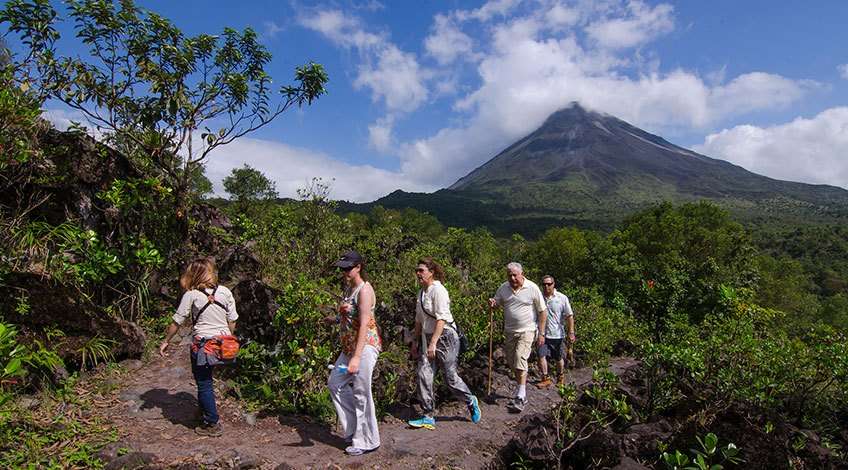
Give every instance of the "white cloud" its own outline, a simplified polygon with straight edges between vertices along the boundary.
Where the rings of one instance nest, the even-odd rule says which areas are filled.
[[[436,187],[414,183],[401,174],[367,165],[354,165],[343,162],[324,154],[271,141],[249,138],[242,138],[217,149],[210,154],[206,164],[206,175],[213,183],[217,195],[225,196],[221,181],[231,173],[232,169],[241,167],[246,164],[262,172],[275,182],[277,190],[281,197],[297,197],[297,189],[306,188],[312,178],[319,177],[326,182],[332,182],[330,198],[360,202],[372,201],[397,189],[403,189],[409,191],[433,191]]]
[[[41,117],[51,123],[57,129],[63,131],[67,130],[75,123],[81,125],[86,128],[86,133],[100,141],[104,136],[103,132],[88,120],[81,112],[73,110],[53,109],[45,109],[42,113]]]
[[[346,47],[354,47],[365,50],[382,46],[386,42],[385,38],[381,35],[365,31],[359,20],[355,17],[346,15],[341,10],[319,10],[310,15],[305,15],[299,18],[300,25],[321,33],[336,44]]]
[[[777,75],[759,72],[754,72],[738,76],[725,85],[716,86],[711,91],[711,100],[716,103],[716,111],[720,114],[730,114],[747,112],[759,109],[780,108],[799,100],[807,91],[819,87],[817,83],[806,80],[794,81]]]
[[[836,67],[841,77],[847,80],[848,80],[848,64],[843,64]]]
[[[523,0],[490,0],[479,8],[472,10],[465,10],[453,12],[461,22],[472,18],[481,22],[486,22],[496,16],[500,17],[504,16],[520,4]]]
[[[424,44],[426,51],[441,65],[446,65],[454,62],[457,58],[472,57],[472,51],[473,43],[471,38],[460,30],[450,16],[438,14],[434,19],[434,23],[431,29],[430,35],[425,39]]]
[[[366,64],[360,67],[358,76],[353,83],[355,87],[366,87],[371,90],[372,100],[376,102],[382,100],[389,112],[403,111],[407,113],[418,108],[428,98],[428,90],[423,81],[431,75],[428,71],[420,67],[413,54],[403,52],[394,45],[389,44],[377,54],[377,64]]]
[[[703,144],[693,148],[700,153],[727,160],[754,172],[779,179],[835,185],[848,189],[848,107],[837,107],[823,111],[812,119],[798,118],[789,123],[768,127],[741,125],[707,136]]]
[[[362,58],[353,86],[368,88],[371,92],[372,100],[376,102],[382,101],[389,112],[409,112],[418,108],[429,97],[426,82],[432,75],[430,71],[420,66],[414,54],[403,51],[390,41],[385,34],[379,34],[368,31],[358,18],[345,14],[339,10],[319,10],[300,18],[300,24],[318,32],[342,47],[355,48]]]
[[[674,28],[673,13],[673,7],[667,4],[659,4],[652,8],[637,0],[630,0],[623,10],[612,10],[611,15],[624,15],[617,17],[604,17],[590,24],[586,28],[587,34],[602,47],[613,49],[628,48],[638,46],[660,35],[670,32]]]
[[[369,142],[371,146],[381,153],[388,153],[392,148],[393,137],[392,136],[394,121],[392,117],[388,116],[383,118],[379,119],[368,127],[369,135]]]
[[[368,0],[359,4],[354,4],[354,8],[360,10],[364,10],[368,11],[373,12],[379,11],[385,9],[385,5],[379,1],[375,0]]]
[[[277,35],[285,29],[273,21],[265,21],[263,24],[264,29],[263,33],[263,37],[267,39],[273,39]]]
[[[544,16],[549,26],[556,28],[563,27],[569,27],[575,25],[580,19],[580,13],[576,8],[572,8],[568,6],[557,3],[552,5]]]

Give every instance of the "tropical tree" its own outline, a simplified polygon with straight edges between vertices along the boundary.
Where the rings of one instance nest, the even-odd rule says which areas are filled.
[[[757,278],[753,247],[749,235],[741,225],[731,219],[727,211],[711,203],[703,202],[686,204],[678,207],[665,203],[639,213],[628,219],[620,230],[614,231],[594,256],[598,259],[597,280],[611,298],[621,296],[629,301],[636,314],[651,324],[656,334],[660,333],[669,318],[681,314],[696,323],[719,308],[730,289],[737,292],[751,294]]]
[[[241,168],[234,168],[230,175],[223,180],[224,189],[229,194],[232,199],[242,206],[255,201],[275,199],[278,195],[275,187],[275,183],[266,177],[261,171],[257,170],[246,164]]]
[[[226,27],[220,35],[203,34],[188,37],[167,19],[155,13],[136,7],[132,0],[68,0],[67,6],[76,36],[89,49],[86,57],[62,55],[55,46],[61,35],[56,28],[57,12],[48,0],[10,0],[0,12],[0,22],[9,32],[19,36],[23,52],[13,57],[16,83],[24,89],[35,88],[41,97],[55,99],[81,114],[105,136],[105,141],[128,156],[142,172],[161,176],[174,190],[178,218],[182,219],[190,202],[192,175],[214,150],[266,125],[279,115],[293,107],[309,104],[325,93],[326,75],[322,65],[310,62],[295,69],[294,84],[273,88],[271,78],[264,70],[272,56],[258,40],[256,32],[249,28],[240,31]]]

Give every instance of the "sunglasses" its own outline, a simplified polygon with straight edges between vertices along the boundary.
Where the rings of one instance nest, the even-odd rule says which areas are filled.
[[[416,268],[415,272],[424,272],[428,270],[425,268]]]
[[[546,286],[551,286],[554,284],[551,282],[543,282],[542,284]]]
[[[352,270],[355,266],[351,266],[349,267],[339,268],[341,271],[348,272]]]

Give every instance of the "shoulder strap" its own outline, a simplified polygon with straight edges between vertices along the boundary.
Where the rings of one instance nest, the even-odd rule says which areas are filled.
[[[436,316],[426,311],[423,300],[424,298],[424,289],[420,289],[419,298],[421,305],[422,312],[426,315],[438,321]],[[450,323],[444,322],[458,333],[459,332],[456,325],[455,320]]]
[[[359,293],[366,283],[367,282],[362,282],[362,283],[357,286],[357,287],[353,289],[348,297],[351,302],[356,302],[358,305],[358,295]]]
[[[206,294],[205,292],[201,291],[203,293],[207,296],[208,303],[204,305],[192,319],[192,326],[194,327],[199,319],[201,315],[209,306],[213,304],[217,305],[222,308],[226,311],[229,309],[215,298],[215,293],[219,287],[216,285],[211,294]]]

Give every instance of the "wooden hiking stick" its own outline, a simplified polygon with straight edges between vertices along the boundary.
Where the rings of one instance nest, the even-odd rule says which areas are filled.
[[[491,396],[492,379],[493,357],[493,317],[494,309],[490,305],[489,312],[489,344],[488,367],[488,374],[487,395]]]

